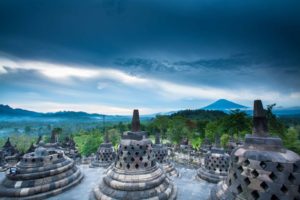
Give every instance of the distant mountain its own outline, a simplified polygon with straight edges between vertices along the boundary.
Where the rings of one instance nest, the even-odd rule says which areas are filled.
[[[18,108],[14,109],[7,105],[0,104],[0,113],[2,114],[6,113],[7,115],[11,115],[15,116],[20,115],[33,116],[40,115],[43,113],[39,113],[31,111],[20,109]]]
[[[245,109],[250,108],[239,104],[237,104],[233,102],[229,101],[225,99],[221,99],[205,107],[198,109],[199,111],[200,109],[207,110],[218,110],[235,109]]]

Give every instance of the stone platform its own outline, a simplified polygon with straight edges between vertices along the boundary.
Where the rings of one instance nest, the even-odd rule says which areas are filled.
[[[192,180],[197,170],[194,168],[179,164],[175,164],[175,166],[182,176],[181,179],[170,177],[174,182],[177,186],[178,190],[178,195],[177,200],[209,200],[210,190],[216,184],[209,183],[203,180],[200,181]],[[62,200],[60,199],[67,200],[89,200],[89,194],[94,187],[102,177],[103,172],[107,169],[103,168],[91,168],[87,165],[80,165],[78,167],[84,175],[85,177],[80,184],[73,188],[61,194],[48,198],[50,200]],[[0,175],[0,183],[5,178],[5,174],[3,171]],[[0,200],[4,200],[6,198],[0,198]]]

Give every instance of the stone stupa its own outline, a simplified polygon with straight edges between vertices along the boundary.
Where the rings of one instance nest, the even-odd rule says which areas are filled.
[[[205,151],[206,151],[206,152],[211,150],[212,145],[211,142],[210,142],[208,137],[206,137],[205,141],[202,143],[201,144],[199,150],[200,152],[200,150]]]
[[[61,149],[60,145],[57,143],[56,144],[55,137],[55,133],[56,132],[52,131],[50,139],[50,142],[46,144],[45,145],[46,148],[49,149],[55,150],[56,149]]]
[[[232,135],[231,135],[230,139],[226,146],[226,153],[230,155],[231,154],[232,150],[238,146],[234,139]]]
[[[240,134],[237,142],[237,145],[244,145],[244,142]]]
[[[0,149],[0,172],[6,171],[9,167],[9,166],[5,160],[4,153],[4,151]]]
[[[61,193],[75,186],[81,182],[83,175],[80,170],[74,165],[74,161],[64,155],[63,151],[57,150],[48,150],[42,146],[44,146],[44,141],[39,141],[39,147],[32,153],[25,154],[20,162],[14,166],[16,169],[15,173],[11,174],[11,170],[7,170],[5,174],[6,176],[0,187],[0,196],[6,199],[18,199],[29,200],[44,199]]]
[[[10,139],[8,137],[8,139],[3,147],[1,148],[3,152],[3,156],[4,156],[6,162],[13,165],[14,164],[18,162],[20,157],[19,156],[19,151],[16,145],[15,147],[11,145]]]
[[[101,143],[99,148],[97,149],[96,158],[91,162],[89,166],[90,168],[101,167],[107,167],[111,165],[115,160],[116,154],[115,148],[113,146],[111,142],[109,142],[108,133],[106,130],[105,135],[104,143]]]
[[[213,183],[217,183],[220,181],[225,179],[228,175],[229,159],[230,161],[229,155],[225,153],[223,148],[221,148],[220,141],[219,133],[216,133],[215,138],[215,146],[211,148],[211,152],[210,150],[205,156],[204,161],[204,166],[203,166],[197,170],[197,172],[196,179],[200,181],[200,178]]]
[[[119,142],[116,160],[107,170],[100,181],[92,191],[90,195],[90,199],[126,199],[130,200],[147,199],[155,199],[159,200],[166,199],[176,199],[178,194],[176,186],[172,180],[168,178],[163,167],[156,162],[155,153],[154,153],[152,141],[147,138],[147,132],[141,131],[138,110],[134,110],[131,132],[124,132],[123,139]]]
[[[211,189],[211,199],[214,200],[276,200],[298,200],[300,195],[300,156],[292,151],[284,149],[283,143],[281,138],[277,136],[271,136],[269,132],[268,126],[261,100],[254,100],[253,121],[253,130],[252,135],[247,134],[245,138],[245,144],[234,149],[231,154],[229,172],[228,178]]]
[[[156,159],[157,162],[162,166],[163,166],[166,171],[167,175],[170,176],[177,177],[181,178],[181,174],[179,172],[175,167],[173,163],[169,160],[168,154],[168,150],[164,147],[163,143],[160,143],[159,138],[159,133],[157,132],[155,136],[155,144],[153,145],[153,149],[155,153]]]
[[[35,148],[32,141],[30,148],[29,146],[29,149],[25,152],[27,153],[31,153],[35,151]]]

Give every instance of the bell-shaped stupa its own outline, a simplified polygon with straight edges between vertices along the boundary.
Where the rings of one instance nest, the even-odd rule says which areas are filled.
[[[168,154],[168,150],[164,147],[163,143],[160,143],[159,138],[159,133],[157,132],[155,136],[155,144],[153,145],[153,149],[155,153],[156,159],[156,160],[160,165],[164,167],[168,176],[179,177],[180,179],[181,175],[177,169],[176,169],[174,165],[169,159]]]
[[[208,137],[206,137],[205,141],[201,144],[199,150],[201,149],[203,149],[201,150],[206,152],[211,150],[212,146],[211,142],[210,142]]]
[[[232,135],[231,135],[230,139],[226,146],[226,153],[230,155],[231,154],[232,150],[238,146],[234,139]]]
[[[115,160],[116,154],[115,148],[113,146],[111,142],[109,142],[108,133],[106,130],[105,135],[104,143],[101,143],[99,148],[97,149],[96,158],[92,160],[89,166],[90,168],[99,167],[107,167],[111,165]]]
[[[244,145],[244,142],[240,134],[237,142],[237,145]]]
[[[5,161],[11,165],[16,164],[19,160],[20,156],[19,158],[19,152],[17,146],[15,146],[15,147],[11,145],[10,138],[8,138],[4,146],[1,148],[3,152],[3,154]]]
[[[0,196],[6,199],[26,199],[30,200],[43,199],[59,194],[75,186],[80,183],[83,177],[79,168],[74,165],[74,161],[64,155],[63,151],[57,150],[48,150],[42,146],[44,146],[44,141],[39,141],[39,147],[32,153],[25,154],[20,162],[12,168],[5,172],[6,177],[1,184],[0,189]]]
[[[300,193],[300,156],[294,152],[284,149],[282,139],[277,136],[270,136],[267,122],[261,100],[254,100],[253,127],[253,135],[247,134],[245,138],[245,144],[234,149],[231,154],[229,172],[228,178],[211,189],[211,200],[217,200],[237,199],[240,200],[295,200],[299,199]]]
[[[0,151],[0,172],[6,171],[9,167],[9,166],[5,160],[4,153],[4,152],[1,148]]]
[[[138,110],[134,110],[131,132],[124,132],[123,139],[118,143],[117,156],[115,161],[107,170],[100,181],[92,191],[89,199],[131,199],[135,200],[142,199],[155,199],[159,200],[168,199],[176,199],[177,195],[177,188],[173,181],[168,178],[163,167],[159,165],[156,161],[153,145],[151,140],[147,139],[147,132],[141,131]]]
[[[197,170],[196,180],[197,179],[198,180],[203,179],[210,182],[216,183],[220,181],[225,179],[228,175],[229,159],[229,155],[225,153],[223,148],[221,148],[220,141],[219,133],[215,133],[215,146],[211,148],[211,152],[210,150],[205,156],[204,161],[204,166],[203,166]]]

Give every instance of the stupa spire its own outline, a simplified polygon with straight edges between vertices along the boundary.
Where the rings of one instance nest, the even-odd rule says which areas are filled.
[[[140,122],[139,116],[139,112],[136,108],[133,112],[132,124],[131,128],[131,132],[139,132],[141,131]]]
[[[159,136],[159,132],[157,130],[155,137],[155,144],[160,144]]]
[[[50,143],[55,143],[55,133],[53,129],[52,131],[50,141]]]
[[[230,140],[230,142],[235,142],[233,136],[234,135],[231,135]]]
[[[220,141],[219,133],[217,132],[215,135],[215,148],[221,148]]]
[[[253,116],[253,130],[252,135],[258,137],[269,137],[270,135],[268,127],[267,118],[266,120],[265,113],[261,100],[256,100],[254,101]]]
[[[107,130],[105,133],[105,139],[104,143],[109,143],[108,132]]]

